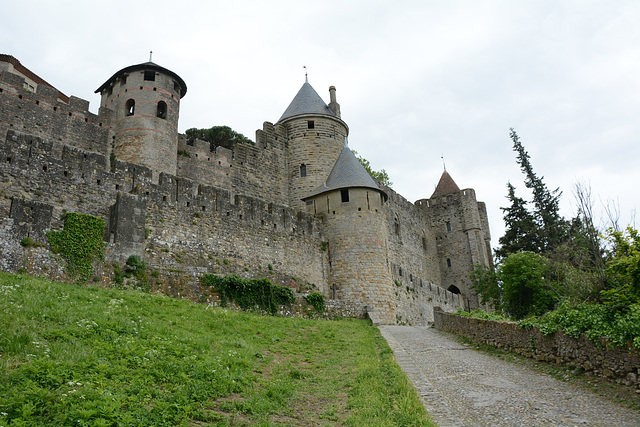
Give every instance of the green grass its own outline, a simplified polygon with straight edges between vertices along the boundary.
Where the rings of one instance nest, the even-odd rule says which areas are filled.
[[[366,322],[353,320],[334,321],[273,317],[209,307],[167,297],[139,292],[87,287],[50,282],[25,276],[0,274],[0,426],[139,426],[270,425],[432,426],[416,394],[395,362],[391,351],[377,330]]]

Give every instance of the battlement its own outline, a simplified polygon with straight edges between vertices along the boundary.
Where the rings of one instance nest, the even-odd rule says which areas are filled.
[[[9,129],[27,133],[45,138],[51,138],[54,134],[58,141],[68,145],[105,154],[109,153],[110,136],[112,135],[109,118],[94,114],[89,111],[89,101],[73,96],[69,98],[69,103],[61,102],[58,97],[60,93],[55,89],[46,85],[39,85],[36,92],[24,90],[25,78],[3,70],[0,75],[0,134],[3,138]]]
[[[98,274],[107,283],[112,262],[122,262],[130,255],[140,255],[159,278],[154,284],[160,291],[176,295],[170,284],[188,285],[198,298],[203,295],[196,278],[203,273],[236,274],[246,277],[272,277],[276,282],[313,284],[326,296],[375,309],[378,317],[388,323],[426,324],[435,305],[452,310],[469,305],[468,273],[474,264],[491,262],[486,206],[476,201],[473,189],[439,193],[443,196],[410,202],[391,188],[384,188],[385,198],[355,186],[346,201],[341,191],[331,195],[332,214],[316,216],[306,212],[308,207],[301,199],[324,183],[343,149],[348,127],[340,118],[314,112],[301,112],[278,123],[265,122],[255,135],[256,144],[238,143],[232,149],[213,147],[203,140],[187,143],[187,136],[176,133],[180,100],[186,91],[186,84],[172,71],[147,63],[121,69],[100,88],[102,100],[98,115],[89,112],[89,102],[74,96],[66,98],[47,83],[30,84],[7,65],[0,74],[0,161],[0,267],[16,271],[27,262],[38,275],[50,270],[58,280],[64,272],[56,260],[23,248],[19,242],[26,236],[45,242],[47,230],[62,229],[64,212],[80,212],[97,216],[106,220],[107,261]],[[340,111],[332,92],[333,113]]]

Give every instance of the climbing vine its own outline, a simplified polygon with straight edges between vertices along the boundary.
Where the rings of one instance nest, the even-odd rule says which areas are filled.
[[[76,278],[80,281],[86,281],[92,276],[94,261],[103,261],[105,244],[102,239],[106,223],[103,219],[86,214],[74,213],[67,213],[64,217],[64,229],[60,231],[49,231],[47,235],[52,251],[61,255],[67,262],[66,268],[69,275]]]
[[[286,287],[274,284],[268,279],[243,279],[235,275],[230,275],[226,277],[220,277],[216,275],[207,274],[201,277],[201,284],[206,287],[212,287],[219,293],[222,305],[226,306],[229,300],[235,302],[238,306],[244,310],[248,310],[258,308],[274,315],[280,305],[291,305],[296,301],[292,290]]]

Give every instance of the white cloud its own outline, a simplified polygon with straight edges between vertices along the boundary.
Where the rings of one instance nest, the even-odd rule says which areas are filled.
[[[328,85],[335,85],[345,121],[350,125],[350,145],[371,161],[374,168],[388,170],[396,190],[411,201],[430,196],[442,172],[442,155],[459,187],[475,187],[478,198],[487,202],[495,246],[502,231],[501,206],[505,206],[506,184],[510,180],[524,197],[526,193],[511,147],[508,128],[515,127],[525,144],[537,173],[545,177],[548,187],[563,189],[563,214],[571,216],[571,188],[577,179],[589,180],[595,197],[618,200],[623,216],[631,213],[640,203],[638,158],[640,126],[640,2],[554,1],[525,2],[501,1],[396,1],[298,1],[192,2],[155,1],[152,8],[147,3],[115,1],[107,4],[79,1],[42,2],[28,0],[5,4],[2,15],[21,18],[4,20],[0,33],[4,49],[63,92],[90,100],[95,112],[100,98],[92,92],[120,68],[148,60],[148,51],[154,49],[154,61],[178,73],[188,84],[188,93],[182,101],[180,129],[226,124],[251,138],[264,121],[276,122],[304,81],[304,64],[308,66],[310,84],[327,100]],[[25,17],[24,10],[39,11]]]

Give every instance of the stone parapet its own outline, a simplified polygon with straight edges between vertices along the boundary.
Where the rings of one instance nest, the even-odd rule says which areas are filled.
[[[471,339],[475,343],[482,343],[501,348],[538,360],[571,366],[582,369],[595,375],[606,377],[617,382],[632,386],[638,386],[640,375],[640,353],[638,349],[630,345],[619,348],[609,348],[604,338],[598,345],[585,337],[573,338],[559,331],[550,335],[543,335],[538,328],[525,329],[520,327],[517,322],[503,322],[471,318],[442,312],[436,309],[434,313],[434,324],[435,328]]]

